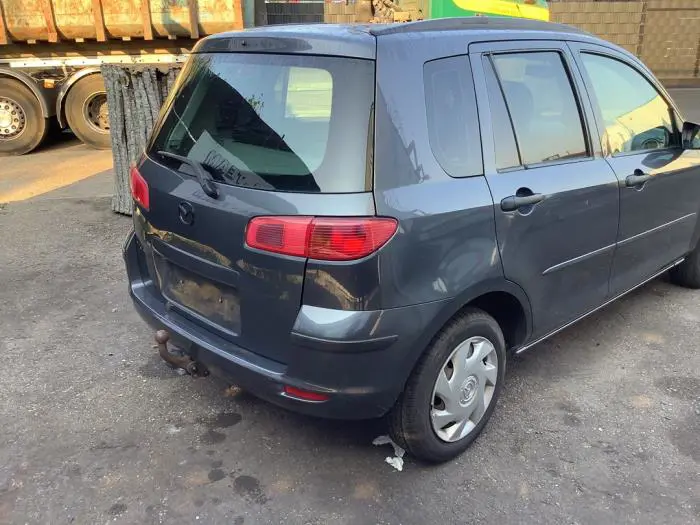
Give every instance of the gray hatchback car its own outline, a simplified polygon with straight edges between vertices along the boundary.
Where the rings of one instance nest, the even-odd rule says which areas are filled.
[[[524,20],[475,18],[438,20],[387,26],[282,26],[216,35],[199,42],[170,95],[143,158],[131,173],[135,225],[124,252],[133,302],[145,320],[157,329],[163,357],[195,374],[219,372],[258,396],[297,411],[325,417],[357,419],[387,416],[393,438],[418,458],[445,461],[462,452],[481,431],[494,410],[503,383],[506,360],[668,270],[677,284],[699,288],[700,151],[696,125],[686,123],[664,89],[638,59],[620,48],[570,27]]]

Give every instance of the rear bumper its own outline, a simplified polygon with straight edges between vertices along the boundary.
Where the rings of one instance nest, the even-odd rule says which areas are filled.
[[[392,407],[402,390],[408,376],[425,343],[426,332],[445,303],[438,302],[381,311],[344,311],[305,306],[301,308],[289,342],[289,359],[284,363],[272,360],[232,343],[170,308],[150,278],[141,241],[132,232],[123,248],[129,282],[129,291],[137,311],[152,328],[168,330],[173,343],[183,349],[195,360],[206,366],[211,373],[224,377],[259,397],[298,412],[323,417],[345,419],[364,419],[382,416]],[[287,397],[283,390],[285,385],[329,395],[328,401],[313,402]]]

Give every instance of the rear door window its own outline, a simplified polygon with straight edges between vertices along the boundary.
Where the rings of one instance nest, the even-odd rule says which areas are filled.
[[[223,53],[193,55],[183,71],[164,118],[148,151],[159,162],[184,172],[191,171],[187,165],[158,154],[161,150],[197,160],[220,182],[239,186],[277,191],[337,193],[367,191],[371,183],[367,166],[368,148],[371,143],[371,118],[374,99],[374,66],[372,61],[358,59],[309,56]]]
[[[515,132],[522,162],[525,166],[545,162],[576,159],[588,156],[580,111],[571,84],[569,77],[560,53],[548,51],[506,54],[494,54],[492,58],[508,108]]]

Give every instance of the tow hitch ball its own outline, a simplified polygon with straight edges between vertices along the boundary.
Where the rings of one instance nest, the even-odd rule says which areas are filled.
[[[188,355],[183,353],[179,355],[175,353],[169,352],[167,344],[170,338],[168,332],[164,330],[158,330],[155,335],[155,339],[157,344],[160,357],[169,364],[174,367],[184,369],[190,375],[194,377],[206,377],[209,373],[203,366],[195,361]]]

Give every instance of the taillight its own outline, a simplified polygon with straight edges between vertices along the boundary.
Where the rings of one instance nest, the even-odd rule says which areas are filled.
[[[132,166],[130,173],[130,184],[131,194],[135,202],[147,211],[149,210],[150,201],[149,196],[149,189],[148,184],[139,171],[136,166]]]
[[[350,260],[362,258],[376,251],[386,243],[394,234],[397,228],[397,220],[389,218],[374,218],[354,219],[332,218],[314,218],[311,223],[308,245],[308,257],[313,259],[328,260]]]
[[[394,235],[398,224],[395,219],[380,217],[346,218],[304,217],[269,216],[252,218],[246,232],[246,244],[250,247],[265,251],[320,260],[346,261],[362,258],[378,250]]]
[[[251,220],[246,231],[246,244],[251,247],[266,251],[301,257],[306,257],[307,249],[309,228],[312,218],[308,217],[256,217]]]

